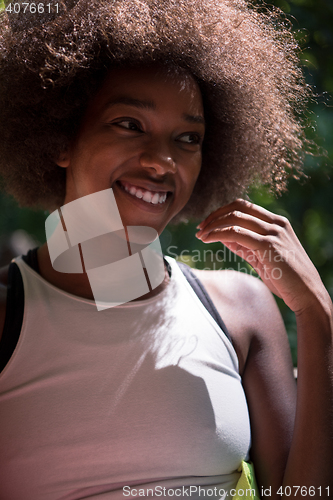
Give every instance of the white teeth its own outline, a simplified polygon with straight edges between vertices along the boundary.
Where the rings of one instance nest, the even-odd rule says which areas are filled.
[[[125,185],[122,186],[125,190],[125,191],[138,198],[148,203],[156,204],[165,202],[167,197],[167,193],[160,194],[155,192],[155,193],[148,191],[148,190],[144,192],[140,189],[138,189],[132,185],[129,189],[129,187]]]
[[[142,199],[147,202],[151,203],[152,201],[152,196],[151,192],[147,191],[144,194]]]
[[[156,204],[159,202],[160,197],[158,193],[155,193],[151,200],[151,203]]]

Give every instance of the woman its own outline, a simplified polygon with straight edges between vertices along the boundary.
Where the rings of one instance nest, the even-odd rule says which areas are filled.
[[[238,470],[243,460],[253,460],[261,496],[330,496],[332,446],[332,303],[316,271],[293,232],[288,221],[238,197],[255,177],[282,188],[292,166],[299,172],[303,129],[292,113],[307,93],[297,66],[294,41],[284,26],[276,27],[275,15],[263,15],[239,1],[228,3],[119,2],[80,3],[42,20],[10,17],[11,27],[3,28],[1,70],[6,76],[1,83],[1,168],[8,190],[24,205],[38,204],[52,210],[111,188],[124,226],[150,226],[160,234],[168,222],[192,216],[201,220],[197,235],[203,242],[219,241],[248,260],[266,283],[236,272],[196,272],[228,328],[232,345],[190,289],[175,262],[169,261],[162,284],[125,305],[97,313],[87,273],[60,273],[53,268],[46,244],[35,253],[37,261],[18,259],[14,265],[23,281],[24,315],[19,324],[18,341],[0,377],[2,446],[5,452],[0,463],[2,481],[0,498],[66,499],[153,496],[232,497],[241,474]],[[281,297],[296,314],[299,338],[297,399],[286,333],[270,290]],[[2,270],[1,330],[17,332],[16,321],[6,306],[7,283],[16,290],[7,268]]]

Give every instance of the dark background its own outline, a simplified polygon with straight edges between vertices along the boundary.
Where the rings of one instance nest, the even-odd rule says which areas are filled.
[[[269,4],[279,7],[286,13],[303,48],[302,61],[307,81],[314,86],[318,96],[315,102],[309,104],[307,115],[309,122],[308,137],[315,139],[318,144],[326,150],[327,154],[320,157],[307,157],[304,168],[309,178],[299,182],[290,180],[288,192],[278,199],[271,196],[264,188],[251,190],[250,199],[272,211],[287,216],[292,223],[296,233],[318,270],[332,297],[333,295],[333,195],[332,182],[333,138],[333,73],[333,0],[275,0]],[[25,253],[27,249],[45,242],[44,222],[48,212],[38,212],[18,207],[14,200],[0,192],[0,266],[8,263],[14,255]],[[164,252],[174,257],[178,254],[185,263],[198,268],[220,269],[233,267],[244,272],[250,272],[251,268],[239,259],[235,259],[231,253],[224,250],[220,243],[205,245],[195,238],[195,224],[188,223],[175,227],[169,226],[160,237]],[[296,365],[296,331],[294,314],[278,299],[279,306],[284,318]]]

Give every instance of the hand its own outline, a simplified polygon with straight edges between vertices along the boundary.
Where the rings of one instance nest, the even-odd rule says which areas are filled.
[[[326,291],[318,273],[296,236],[289,222],[285,217],[274,214],[263,208],[242,199],[238,199],[232,203],[220,208],[211,214],[197,226],[201,230],[195,235],[201,240],[206,243],[219,241],[234,253],[243,258],[252,266],[271,291],[284,300],[287,305],[295,312],[300,312],[310,305],[319,295]]]

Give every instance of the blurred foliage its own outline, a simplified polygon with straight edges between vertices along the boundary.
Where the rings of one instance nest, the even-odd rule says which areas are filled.
[[[302,46],[301,58],[307,80],[314,87],[318,96],[315,102],[310,103],[308,114],[308,137],[315,139],[317,143],[327,151],[327,156],[307,158],[305,168],[308,178],[300,182],[291,179],[288,192],[277,199],[271,196],[265,188],[253,189],[250,194],[250,200],[274,212],[285,215],[291,220],[295,231],[318,270],[332,297],[333,295],[333,220],[332,193],[333,125],[332,99],[333,87],[333,0],[273,0],[270,4],[280,7],[287,15]],[[245,272],[251,272],[250,266],[233,255],[218,243],[206,245],[195,238],[195,224],[190,223],[177,226],[169,226],[160,237],[165,254],[180,258],[186,263],[197,268],[219,269],[232,268]],[[45,242],[44,223],[47,213],[18,208],[14,200],[0,193],[0,239],[8,238],[15,230],[24,229],[39,243]],[[294,314],[278,299],[279,306],[285,321],[293,353],[294,360],[296,364],[296,330]]]
[[[10,235],[14,231],[18,229],[24,229],[27,233],[32,235],[35,240],[40,244],[45,243],[45,220],[48,212],[33,210],[25,208],[19,208],[15,200],[11,197],[9,197],[1,193],[0,196],[0,234],[2,237]]]

